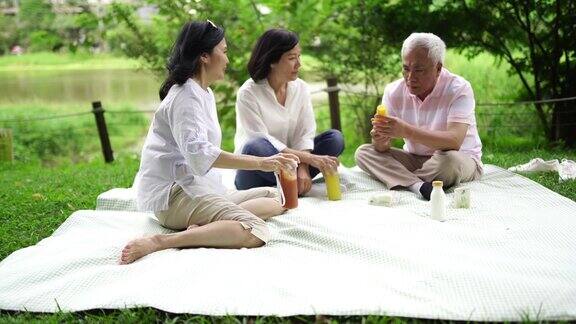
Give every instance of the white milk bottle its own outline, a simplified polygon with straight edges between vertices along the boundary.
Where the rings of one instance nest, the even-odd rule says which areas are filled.
[[[446,214],[446,207],[445,203],[446,201],[446,197],[445,193],[442,187],[444,182],[440,181],[433,181],[433,189],[430,196],[431,206],[431,218],[436,220],[441,221],[445,220]]]

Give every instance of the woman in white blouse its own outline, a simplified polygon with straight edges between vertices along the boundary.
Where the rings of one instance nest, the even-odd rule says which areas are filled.
[[[311,189],[311,181],[320,171],[336,168],[339,163],[337,158],[345,148],[342,134],[336,130],[329,130],[317,136],[315,118],[307,84],[298,77],[298,71],[301,65],[300,60],[301,51],[297,35],[293,32],[281,29],[272,29],[265,32],[257,41],[248,64],[248,70],[251,78],[242,85],[237,94],[236,111],[237,128],[235,138],[235,152],[261,157],[272,156],[281,152],[294,154],[300,158],[300,163],[297,170],[298,182],[298,191],[301,196]],[[235,181],[236,188],[243,189],[276,185],[276,180],[273,172],[246,170],[238,170]]]
[[[262,188],[237,192],[227,195],[217,168],[275,171],[298,164],[298,158],[290,154],[280,154],[269,157],[258,157],[228,153],[220,150],[221,132],[217,116],[214,96],[209,86],[215,81],[223,78],[228,61],[223,29],[208,21],[204,22],[191,22],[184,25],[173,48],[167,67],[169,76],[160,89],[161,103],[153,118],[142,152],[140,168],[136,176],[134,186],[137,192],[137,205],[140,210],[154,212],[160,223],[167,228],[182,231],[171,234],[162,234],[137,239],[128,243],[122,252],[120,263],[125,264],[130,263],[150,253],[168,248],[203,247],[236,248],[261,246],[267,242],[269,234],[264,220],[284,212],[273,190]]]

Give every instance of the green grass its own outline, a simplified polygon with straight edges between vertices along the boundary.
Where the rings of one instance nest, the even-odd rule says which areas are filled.
[[[150,308],[141,308],[137,309],[111,310],[95,310],[86,312],[45,314],[6,312],[0,311],[0,322],[5,323],[75,323],[79,322],[88,323],[165,323],[233,324],[250,323],[256,324],[305,323],[354,323],[377,324],[395,324],[408,323],[412,324],[423,323],[455,323],[451,321],[429,320],[382,316],[316,316],[268,317],[240,316],[207,316],[187,314],[173,314]],[[520,323],[540,323],[539,319],[527,317]],[[564,320],[557,323],[569,323]]]
[[[533,105],[511,105],[481,106],[486,103],[506,103],[527,100],[523,95],[525,90],[519,78],[514,74],[510,75],[510,67],[508,63],[499,61],[488,53],[483,53],[471,59],[452,51],[448,51],[445,62],[449,70],[463,77],[471,83],[477,104],[476,111],[476,116],[479,132],[485,144],[492,146],[500,146],[513,143],[520,145],[533,144],[540,146],[544,143],[544,132]]]
[[[445,65],[448,70],[463,77],[471,83],[476,98],[478,103],[495,102],[511,102],[516,100],[519,93],[523,93],[523,87],[520,80],[514,75],[509,75],[509,65],[505,62],[501,62],[489,54],[483,53],[471,59],[454,51],[449,50],[446,54]]]
[[[388,324],[432,322],[443,323],[439,321],[426,321],[415,319],[406,319],[397,317],[375,316],[339,316],[335,317],[319,316],[295,316],[283,318],[277,317],[229,316],[207,316],[188,314],[174,314],[168,313],[152,308],[138,308],[140,309],[108,310],[97,310],[85,312],[69,313],[42,314],[9,312],[4,312],[0,311],[0,322],[5,323],[61,323],[65,322],[106,323],[190,323],[210,324],[212,323],[225,324],[231,324],[252,323],[256,324],[277,323],[345,323]]]
[[[319,71],[321,67],[321,62],[313,56],[305,54],[302,54],[301,59],[301,63],[302,65],[300,69],[300,73],[299,77],[304,80],[308,82],[312,82],[316,81],[325,82],[325,81],[317,71]]]
[[[526,163],[531,159],[539,156],[545,160],[554,159],[565,159],[576,160],[576,150],[546,149],[514,149],[510,148],[505,151],[496,151],[484,150],[484,154],[482,159],[485,164],[492,164],[507,168],[516,165]],[[522,173],[522,175],[564,196],[576,201],[576,180],[559,182],[558,174],[554,172],[548,173]]]
[[[43,52],[39,53],[30,53],[19,56],[11,55],[0,56],[0,71],[44,70],[84,70],[107,69],[134,69],[140,67],[140,63],[135,60],[122,57],[118,57],[110,54],[92,54],[83,52],[79,52],[75,54],[71,53],[62,53]]]
[[[3,206],[0,210],[0,259],[4,258],[10,253],[23,247],[31,245],[48,236],[74,211],[82,209],[95,209],[96,196],[100,193],[114,187],[129,187],[138,168],[139,163],[136,156],[119,157],[113,164],[106,164],[99,160],[76,164],[69,163],[61,164],[56,167],[42,167],[37,163],[28,163],[0,164],[1,183],[0,190],[0,200]]]

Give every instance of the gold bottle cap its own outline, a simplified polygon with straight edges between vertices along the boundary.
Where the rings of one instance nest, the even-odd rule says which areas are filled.
[[[377,107],[376,114],[382,116],[387,116],[387,108],[383,105],[378,105]]]
[[[443,181],[440,181],[436,180],[438,181],[434,181],[433,180],[432,185],[436,187],[440,187],[443,186]]]

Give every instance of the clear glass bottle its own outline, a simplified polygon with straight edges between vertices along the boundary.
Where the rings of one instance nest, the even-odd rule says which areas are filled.
[[[430,196],[431,208],[431,218],[436,220],[441,221],[445,220],[446,216],[446,197],[445,193],[442,187],[444,182],[440,181],[433,181],[433,189]]]

